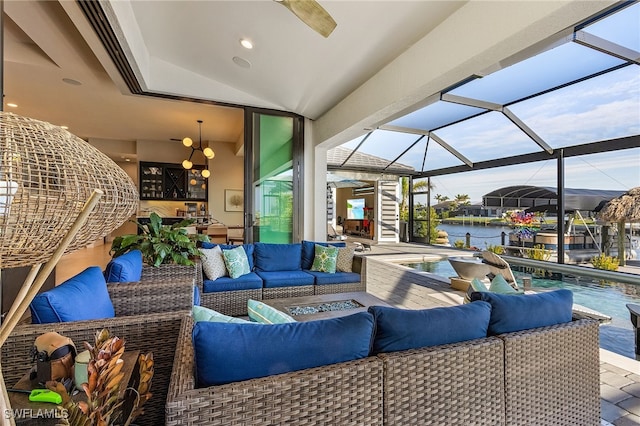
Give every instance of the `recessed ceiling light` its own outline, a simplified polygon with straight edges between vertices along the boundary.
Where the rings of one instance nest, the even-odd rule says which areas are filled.
[[[62,81],[68,84],[73,85],[82,85],[82,83],[76,80],[69,78],[63,78]]]
[[[7,106],[10,107],[14,108],[18,107],[18,105],[14,103],[7,103]]]
[[[251,67],[251,63],[245,59],[236,56],[232,58],[233,62],[237,65],[244,68],[249,68]]]
[[[244,39],[240,39],[240,43],[243,47],[247,49],[251,49],[253,48],[253,44],[250,40],[246,39],[242,38]]]

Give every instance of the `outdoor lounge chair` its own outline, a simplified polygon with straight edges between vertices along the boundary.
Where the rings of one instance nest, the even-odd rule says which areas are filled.
[[[334,227],[331,224],[327,223],[327,236],[328,240],[336,240],[343,241],[347,239],[347,236],[345,235],[338,234]]]
[[[482,253],[482,262],[488,265],[490,270],[490,273],[494,275],[502,275],[505,279],[514,289],[518,290],[519,288],[517,282],[508,262],[507,262],[498,255],[485,249]]]

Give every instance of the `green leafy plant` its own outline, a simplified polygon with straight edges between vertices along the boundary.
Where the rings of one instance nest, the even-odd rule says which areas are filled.
[[[505,251],[504,247],[500,245],[496,245],[488,244],[485,241],[485,244],[486,250],[494,253],[500,255],[505,253]]]
[[[526,257],[534,260],[547,261],[550,259],[552,253],[551,250],[545,249],[543,244],[536,244],[533,248],[529,248],[525,249],[525,253]]]
[[[193,265],[192,258],[200,256],[197,247],[197,241],[208,241],[208,236],[197,234],[188,234],[186,228],[194,223],[194,219],[186,219],[172,225],[163,225],[162,220],[156,213],[152,213],[148,224],[144,225],[138,222],[134,221],[142,232],[138,234],[131,234],[119,236],[114,239],[110,252],[114,258],[133,250],[138,250],[142,252],[144,263],[155,266],[171,263],[182,265]]]
[[[615,257],[608,256],[603,253],[591,259],[591,262],[595,268],[603,270],[617,271],[619,266],[619,258]]]
[[[454,247],[460,249],[465,248],[465,242],[461,240],[456,240],[454,243]]]

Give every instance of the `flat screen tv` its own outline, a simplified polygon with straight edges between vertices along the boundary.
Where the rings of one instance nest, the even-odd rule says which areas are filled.
[[[357,199],[347,199],[347,219],[364,219],[365,198],[359,198]]]

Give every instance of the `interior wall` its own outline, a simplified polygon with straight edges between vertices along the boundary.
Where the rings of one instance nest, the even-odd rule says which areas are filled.
[[[227,225],[243,225],[243,212],[225,212],[224,205],[225,189],[243,190],[244,181],[244,155],[236,155],[236,144],[221,142],[213,142],[208,145],[215,151],[215,157],[207,163],[211,174],[208,180],[208,210],[212,218]],[[190,155],[190,150],[177,141],[162,141],[140,140],[136,142],[126,141],[116,141],[95,139],[88,142],[109,156],[127,155],[136,158],[138,162],[116,162],[130,176],[137,188],[139,180],[139,162],[158,162],[179,164]],[[144,200],[139,203],[141,208],[156,212],[162,216],[176,216],[176,209],[185,209],[184,202],[180,201],[148,201]],[[137,232],[134,224],[126,224],[111,234],[114,236]],[[195,157],[201,155],[197,152],[194,156],[194,163],[203,162],[205,157]],[[202,144],[207,147],[207,142]]]

